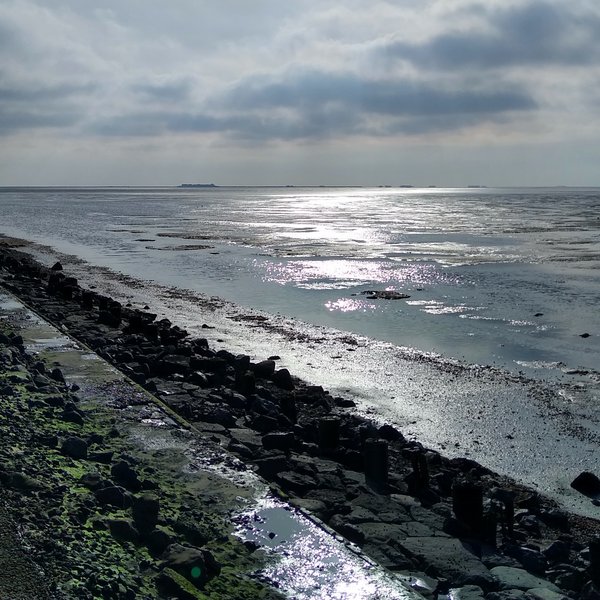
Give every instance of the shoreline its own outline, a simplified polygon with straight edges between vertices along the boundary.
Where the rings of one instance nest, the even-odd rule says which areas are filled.
[[[296,505],[309,510],[384,566],[395,571],[428,569],[453,587],[474,583],[488,596],[502,589],[498,578],[509,569],[529,569],[555,580],[572,595],[584,594],[586,570],[579,566],[578,577],[556,568],[558,563],[542,552],[557,542],[568,545],[568,563],[582,564],[584,545],[600,532],[599,521],[566,514],[542,496],[465,458],[449,459],[413,441],[406,440],[401,431],[389,425],[378,426],[346,410],[354,403],[341,397],[334,397],[318,386],[310,386],[291,375],[287,369],[277,369],[278,356],[253,363],[248,356],[237,356],[224,350],[213,351],[206,340],[191,340],[185,331],[146,312],[99,295],[57,270],[51,271],[26,255],[1,247],[0,263],[10,274],[4,277],[4,285],[49,320],[93,349],[233,453],[251,465]],[[463,566],[452,568],[440,558],[442,546]],[[471,580],[465,571],[466,565],[479,576]],[[458,549],[465,544],[475,551],[461,554]],[[565,533],[566,519],[571,533]]]
[[[596,518],[597,511],[588,501],[570,488],[570,482],[583,470],[596,470],[595,457],[600,437],[600,421],[592,411],[594,390],[579,386],[578,375],[570,375],[560,382],[529,377],[489,365],[469,364],[437,355],[374,340],[360,335],[246,308],[216,296],[209,296],[198,291],[134,277],[34,242],[28,245],[28,252],[46,265],[61,260],[69,272],[104,294],[141,308],[150,302],[154,312],[177,323],[198,337],[206,337],[212,346],[255,357],[281,354],[281,364],[302,379],[356,401],[358,413],[370,419],[393,423],[409,440],[418,441],[449,457],[469,457],[495,471],[531,486],[557,500],[568,510]],[[202,329],[200,325],[208,318],[216,329]]]

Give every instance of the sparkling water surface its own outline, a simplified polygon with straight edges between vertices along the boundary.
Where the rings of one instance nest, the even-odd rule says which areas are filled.
[[[29,239],[145,282],[134,287],[107,276],[106,289],[141,306],[147,305],[214,343],[261,358],[279,353],[283,365],[307,380],[359,400],[362,409],[374,417],[398,424],[405,435],[452,456],[468,456],[540,489],[582,514],[597,514],[599,509],[570,489],[569,482],[581,471],[598,469],[600,433],[600,189],[559,188],[549,189],[237,188],[206,188],[0,189],[0,233]],[[394,290],[411,296],[397,301],[373,298],[370,291]],[[91,273],[73,261],[67,268],[85,283]],[[221,309],[208,311],[200,298],[221,297],[234,304],[212,302]],[[245,318],[255,309],[265,321]],[[202,322],[216,326],[215,330],[201,329]],[[482,371],[478,364],[498,367]]]
[[[43,242],[129,274],[226,298],[243,305],[474,363],[493,364],[545,377],[553,375],[552,367],[598,369],[600,360],[600,191],[596,189],[535,189],[246,188],[4,189],[0,192],[1,231]],[[411,296],[406,300],[369,299],[366,290],[398,290]]]

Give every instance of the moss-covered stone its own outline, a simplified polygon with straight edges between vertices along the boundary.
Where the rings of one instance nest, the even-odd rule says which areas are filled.
[[[87,366],[102,361],[77,359],[77,351],[68,351],[68,361],[61,354],[19,355],[18,371],[0,356],[0,383],[15,379],[0,396],[0,471],[20,473],[21,486],[0,486],[3,503],[18,516],[33,559],[42,565],[50,586],[63,598],[90,600],[109,597],[118,600],[135,597],[157,600],[165,597],[156,584],[161,561],[160,554],[169,544],[194,542],[224,561],[222,573],[202,583],[210,587],[202,591],[182,575],[172,571],[168,579],[176,583],[182,598],[272,598],[268,587],[243,575],[260,569],[259,561],[250,558],[242,543],[231,535],[229,512],[249,492],[210,473],[190,473],[184,468],[189,460],[178,445],[156,448],[136,441],[140,431],[150,441],[164,434],[140,427],[138,418],[129,419],[129,405],[140,406],[153,400],[125,381],[114,370]],[[98,502],[94,492],[94,481],[112,480],[111,465],[124,457],[131,461],[147,494],[145,503],[158,501],[158,526],[135,533],[132,508],[120,508]],[[49,367],[60,361],[68,380],[68,373],[80,369],[91,377],[76,399],[67,386],[58,384],[52,391],[30,388],[29,370],[43,358]],[[74,458],[59,451],[62,444],[70,436],[78,436],[91,446],[87,458]],[[60,418],[64,405],[75,401],[86,416],[83,426],[65,422]],[[153,531],[163,534],[158,548],[150,542]],[[110,462],[97,462],[93,453],[107,453]],[[154,525],[157,515],[151,511],[149,522]],[[120,436],[111,436],[116,424],[120,432]]]
[[[206,595],[199,590],[187,579],[172,569],[167,567],[162,572],[158,578],[157,583],[159,591],[170,595],[180,600],[209,600],[210,597]]]

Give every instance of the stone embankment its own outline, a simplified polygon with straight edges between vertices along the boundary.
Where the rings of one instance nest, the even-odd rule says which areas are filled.
[[[41,314],[105,358],[212,439],[248,463],[295,505],[311,512],[382,565],[404,577],[424,595],[438,599],[446,595],[494,600],[529,598],[556,600],[562,597],[600,600],[600,522],[566,514],[544,497],[495,474],[468,459],[448,459],[406,438],[393,425],[378,426],[352,413],[350,400],[332,396],[320,387],[308,385],[277,366],[277,356],[255,362],[249,357],[211,348],[206,339],[191,339],[187,332],[152,313],[126,305],[87,289],[63,272],[60,263],[48,269],[22,253],[7,248],[0,253],[0,269],[3,285]]]
[[[88,350],[68,349],[27,351],[24,338],[30,330],[38,339],[44,324],[28,323],[28,314],[0,309],[0,599],[5,600],[134,600],[138,599],[225,600],[233,598],[275,600],[283,596],[253,576],[266,564],[264,555],[232,534],[230,512],[244,508],[243,498],[254,492],[207,471],[188,471],[188,452],[206,454],[205,444],[198,447],[195,436],[163,412],[152,397],[97,358],[92,360]],[[225,457],[228,469],[244,468]],[[66,383],[65,379],[79,379],[81,385]],[[208,444],[208,451],[214,457],[213,444]]]

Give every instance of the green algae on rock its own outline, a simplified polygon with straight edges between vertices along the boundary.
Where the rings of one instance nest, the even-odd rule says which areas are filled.
[[[28,354],[7,320],[0,320],[0,408],[0,501],[0,519],[4,532],[0,562],[8,567],[0,579],[0,596],[21,599],[163,598],[165,577],[176,581],[179,598],[277,598],[262,583],[241,577],[244,572],[252,573],[260,567],[259,555],[252,557],[241,541],[232,536],[227,514],[230,502],[216,503],[197,492],[206,486],[196,485],[203,474],[184,474],[180,468],[188,462],[179,448],[147,449],[136,444],[134,432],[142,427],[131,415],[122,415],[128,408],[115,408],[115,399],[125,398],[142,408],[144,393],[131,384],[125,383],[113,369],[95,368],[91,375],[88,361],[77,360],[77,350],[69,350],[69,370],[85,369],[91,376],[76,395],[65,382],[35,383],[35,377],[44,362],[53,366],[64,357],[59,352]],[[190,543],[177,523],[192,522],[202,517],[202,543],[214,541],[215,553],[231,562],[225,566],[225,576],[216,589],[203,592],[195,586],[192,574],[187,578],[174,572],[167,576],[161,568],[162,559],[150,540],[167,535],[167,543]],[[140,475],[140,485],[147,489],[131,495],[134,508],[119,508],[98,502],[95,492],[110,482],[112,468],[121,460]],[[83,416],[81,423],[66,422],[61,417],[64,406],[73,403]],[[18,515],[18,526],[25,538],[8,535],[4,514]],[[87,451],[65,451],[64,443],[68,440]],[[231,499],[240,494],[233,484],[229,484]],[[94,459],[107,454],[116,458],[107,462]],[[23,541],[28,545],[30,558],[21,550]],[[115,435],[116,414],[119,422],[119,435]],[[205,578],[201,587],[212,584],[212,579]]]

